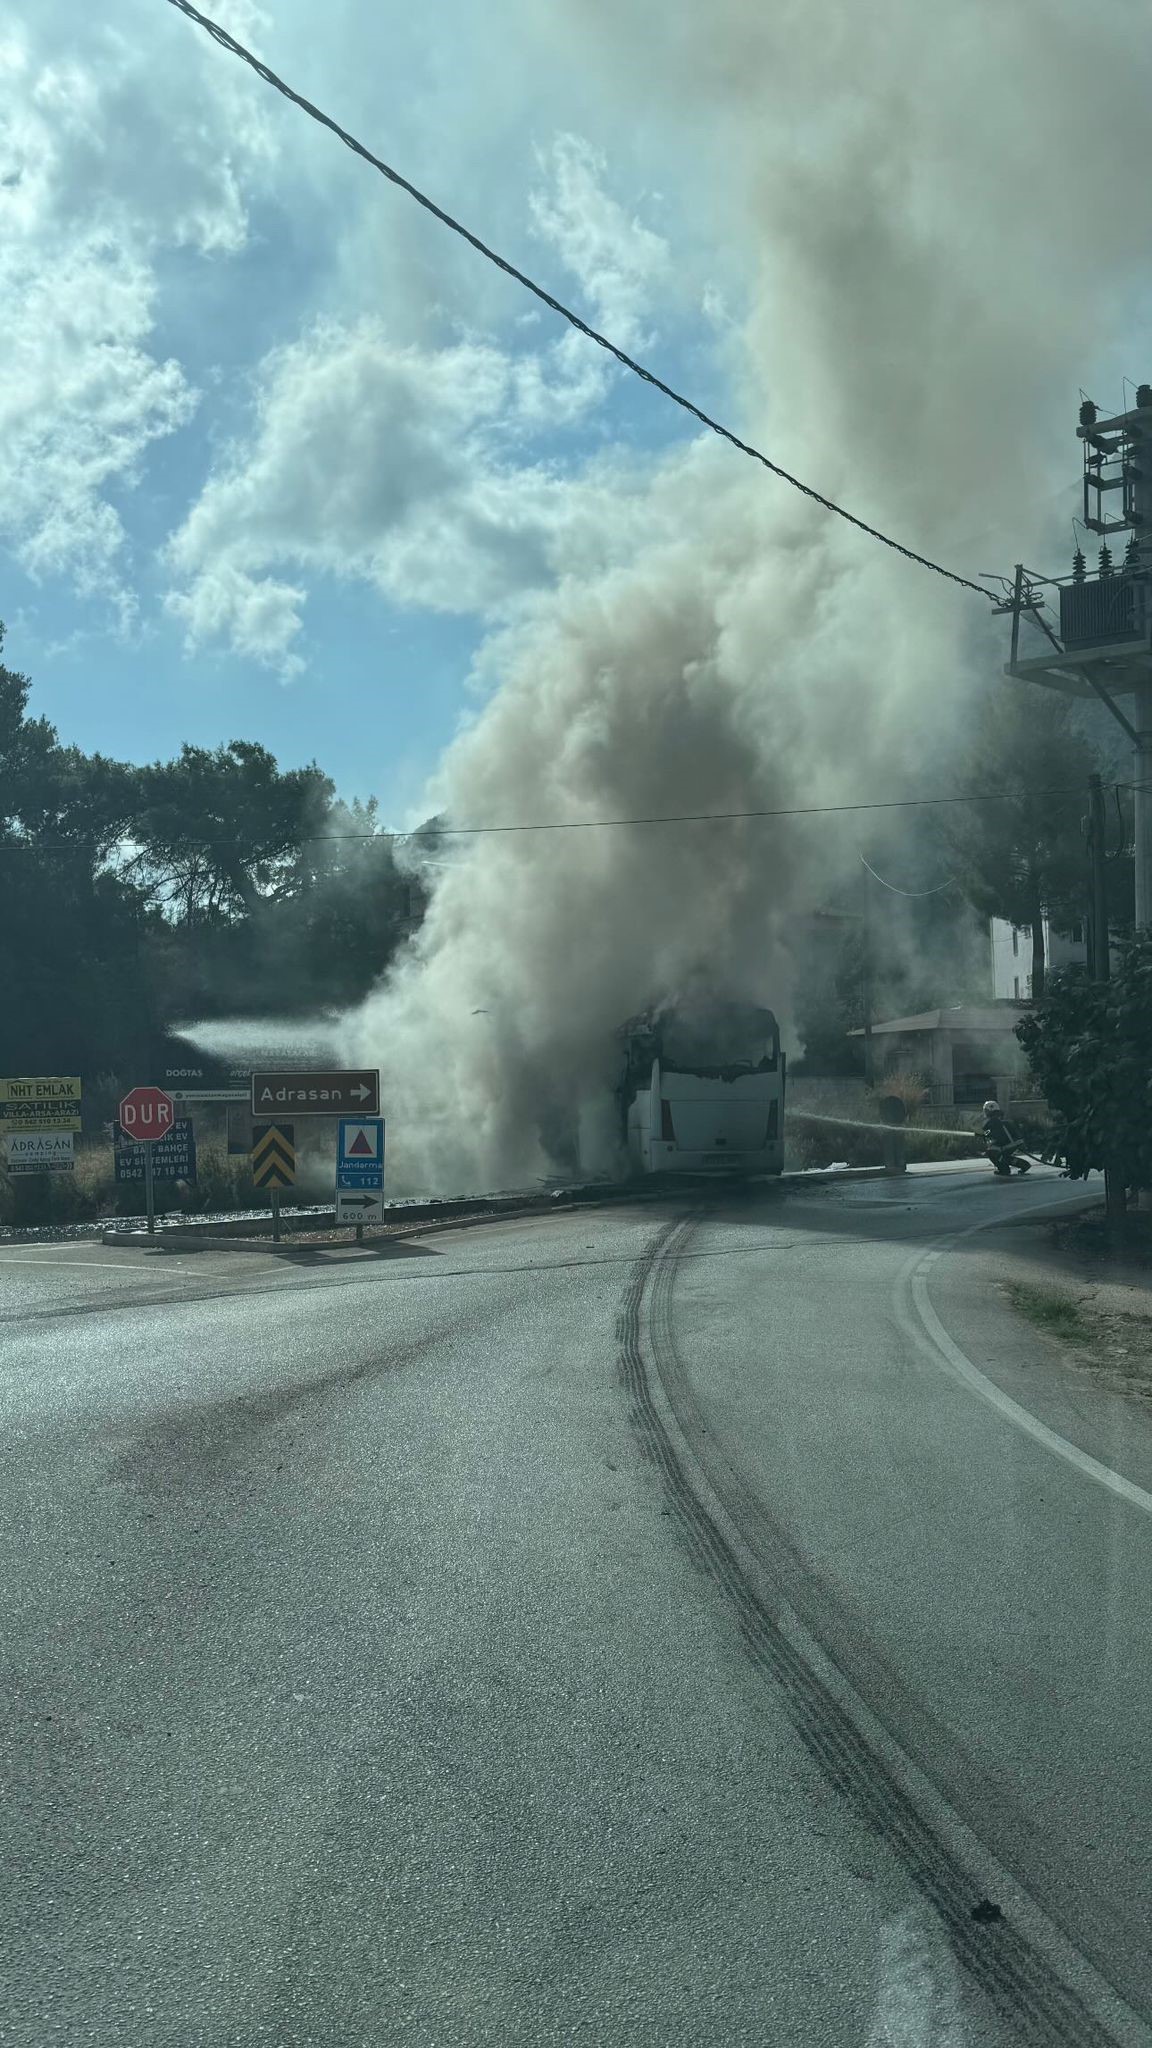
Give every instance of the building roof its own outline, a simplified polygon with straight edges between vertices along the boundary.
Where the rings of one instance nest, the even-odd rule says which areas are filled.
[[[1027,1011],[1026,1006],[1012,1001],[999,1001],[983,1004],[969,1004],[931,1010],[908,1017],[873,1022],[873,1034],[908,1034],[944,1031],[978,1035],[1010,1034]],[[862,1037],[864,1033],[861,1027],[848,1034]]]

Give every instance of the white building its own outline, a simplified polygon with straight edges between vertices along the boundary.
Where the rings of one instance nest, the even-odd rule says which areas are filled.
[[[993,917],[990,921],[991,991],[994,1000],[1028,1000],[1032,994],[1032,934],[1030,929],[1015,927],[1005,920]],[[1048,970],[1074,963],[1086,964],[1086,948],[1083,925],[1077,922],[1067,934],[1054,931],[1045,919],[1044,935]]]

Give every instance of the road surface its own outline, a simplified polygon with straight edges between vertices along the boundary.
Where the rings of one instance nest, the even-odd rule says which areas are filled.
[[[1146,1660],[1152,1633],[1152,1430],[1138,1408],[1063,1377],[1045,1340],[1015,1323],[982,1274],[980,1226],[1084,1195],[1050,1175],[1002,1186],[983,1169],[818,1186],[758,1200],[579,1211],[435,1233],[376,1249],[112,1250],[89,1244],[0,1251],[3,1663],[2,2048],[95,2042],[125,2048],[376,2048],[376,2044],[829,2044],[829,2048],[1080,2048],[1152,2041],[1146,1929],[1152,1920],[1152,1732]]]

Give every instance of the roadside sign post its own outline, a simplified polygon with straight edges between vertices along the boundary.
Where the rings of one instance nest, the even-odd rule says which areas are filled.
[[[190,1119],[177,1119],[163,1132],[144,1142],[129,1134],[122,1122],[113,1125],[115,1178],[118,1186],[143,1183],[149,1233],[155,1234],[155,1180],[193,1182],[196,1177],[196,1152],[193,1125]]]
[[[321,1116],[336,1118],[377,1117],[379,1112],[379,1070],[346,1070],[327,1072],[303,1071],[255,1071],[251,1081],[251,1105],[254,1118]]]
[[[174,1120],[174,1105],[171,1097],[161,1089],[150,1086],[139,1086],[129,1091],[119,1104],[119,1121],[125,1136],[134,1143],[142,1143],[145,1147],[144,1163],[147,1230],[150,1235],[155,1233],[155,1218],[152,1144],[169,1132]]]
[[[254,1187],[269,1189],[272,1215],[272,1242],[281,1242],[280,1195],[282,1187],[291,1187],[295,1183],[296,1161],[293,1124],[261,1122],[252,1126],[252,1170]]]
[[[80,1077],[25,1076],[0,1078],[0,1126],[6,1136],[60,1136],[81,1131],[81,1103],[82,1083]]]
[[[71,1172],[75,1164],[74,1134],[71,1129],[33,1132],[22,1127],[0,1126],[3,1130],[7,1168],[10,1175],[17,1177],[33,1174]]]
[[[351,1223],[355,1228],[357,1242],[362,1242],[365,1222],[383,1219],[385,1128],[384,1119],[377,1116],[342,1118],[339,1128],[336,1175],[335,1219],[338,1226]]]
[[[336,1195],[336,1211],[335,1220],[337,1227],[355,1226],[362,1230],[366,1223],[383,1221],[384,1212],[382,1191],[371,1191],[355,1192],[338,1189]]]

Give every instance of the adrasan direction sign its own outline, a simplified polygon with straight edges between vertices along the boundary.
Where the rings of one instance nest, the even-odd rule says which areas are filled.
[[[308,1115],[331,1117],[375,1117],[379,1111],[379,1070],[349,1070],[324,1073],[313,1070],[253,1072],[251,1087],[251,1109],[254,1117],[275,1121],[278,1116],[297,1118]]]

